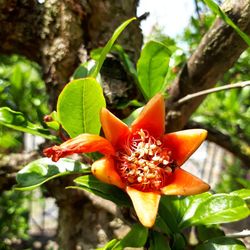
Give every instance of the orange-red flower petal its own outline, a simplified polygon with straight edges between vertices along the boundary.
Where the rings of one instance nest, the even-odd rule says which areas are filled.
[[[185,196],[189,195],[193,195],[205,192],[209,190],[210,186],[206,183],[182,169],[181,168],[177,168],[173,173],[171,182],[166,186],[161,189],[161,193],[167,195],[181,195]]]
[[[114,161],[111,157],[105,157],[101,159],[96,161],[92,164],[91,170],[94,176],[101,181],[105,182],[106,183],[114,185],[122,189],[126,188],[125,187],[125,185],[122,181],[115,168]]]
[[[165,105],[163,96],[161,94],[157,94],[147,103],[142,111],[139,115],[131,125],[132,131],[143,129],[148,131],[150,135],[156,137],[154,138],[158,138],[160,137],[164,134],[165,128]]]
[[[163,136],[163,141],[164,145],[172,151],[172,157],[176,162],[178,166],[181,166],[191,155],[200,145],[205,139],[207,135],[207,131],[203,129],[190,129],[188,130],[184,130],[167,134]]]
[[[117,146],[122,144],[124,141],[124,140],[129,133],[130,132],[128,126],[115,116],[109,111],[105,108],[102,108],[100,116],[101,124],[102,124],[102,128],[106,138],[110,141],[113,146]]]
[[[84,153],[95,152],[97,151],[103,154],[108,155],[114,155],[115,151],[113,147],[108,140],[100,136],[91,134],[82,134],[78,136],[65,142],[58,146],[54,146],[46,149],[42,152],[48,157],[51,157],[53,161],[58,161],[59,159],[69,155],[71,155],[75,153]]]
[[[161,195],[153,192],[142,192],[138,190],[131,187],[127,187],[126,190],[131,199],[136,213],[141,223],[146,227],[151,227],[154,225],[158,209],[160,199]]]

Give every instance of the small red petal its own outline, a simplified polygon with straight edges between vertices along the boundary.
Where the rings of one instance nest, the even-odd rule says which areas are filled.
[[[150,134],[156,138],[157,138],[161,137],[164,133],[165,129],[165,105],[163,96],[161,94],[157,94],[148,102],[136,120],[132,123],[131,128],[132,128],[132,132],[134,132],[141,129],[147,130]]]
[[[172,154],[172,157],[176,162],[178,166],[181,166],[192,154],[200,145],[205,139],[207,135],[207,131],[203,129],[188,129],[190,130],[185,130],[172,133],[164,135],[163,138],[163,142],[166,147],[171,150]]]
[[[125,185],[122,181],[115,168],[114,161],[111,157],[105,157],[101,159],[96,161],[92,164],[91,170],[94,176],[101,181],[106,183],[114,185],[122,189],[126,188],[125,187]]]
[[[173,173],[171,182],[166,186],[161,189],[161,193],[167,195],[181,195],[185,196],[189,195],[193,195],[205,192],[209,190],[210,186],[206,183],[204,182],[200,179],[194,176],[182,169],[178,168],[173,172]]]
[[[157,193],[151,192],[143,192],[133,188],[127,186],[126,191],[131,199],[136,213],[141,223],[146,227],[151,227],[154,225],[157,214],[161,195]]]
[[[100,118],[103,130],[106,138],[110,141],[113,146],[120,146],[123,144],[125,139],[130,132],[128,126],[110,112],[105,108],[102,108],[100,116],[102,116]]]
[[[86,153],[95,152],[97,151],[105,155],[114,155],[115,153],[114,149],[110,143],[109,141],[104,138],[97,135],[87,134],[82,134],[78,136],[65,142],[58,146],[54,146],[46,149],[43,151],[44,155],[48,157],[52,157],[52,161],[57,161],[61,158],[76,153]]]

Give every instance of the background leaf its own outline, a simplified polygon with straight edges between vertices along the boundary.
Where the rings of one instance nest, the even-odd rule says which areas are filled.
[[[57,109],[59,119],[63,127],[71,137],[75,137],[80,134],[83,133],[99,134],[101,125],[100,123],[99,114],[102,107],[105,107],[105,101],[100,84],[93,78],[85,78],[81,79],[75,80],[67,84],[61,93],[58,100]]]
[[[45,129],[38,125],[30,122],[24,117],[23,113],[11,110],[10,108],[6,107],[1,107],[0,110],[0,124],[16,130],[28,133],[46,138],[47,139],[54,140],[58,139],[56,137],[50,134],[49,130]]]
[[[169,245],[168,242],[167,237],[162,234],[156,231],[152,231],[150,235],[150,245],[149,250],[157,250],[162,249],[167,250],[171,250]]]
[[[243,199],[243,200],[247,200],[250,199],[250,189],[239,189],[241,190],[236,190],[232,192],[231,193],[231,194],[236,195]]]
[[[137,68],[139,83],[139,87],[146,100],[148,100],[156,94],[156,93],[165,91],[166,85],[167,84],[166,80],[171,52],[165,44],[155,41],[151,41],[146,44],[141,52],[141,55],[139,59],[137,64]]]
[[[50,158],[42,158],[32,162],[25,166],[22,170],[18,172],[16,177],[17,183],[15,189],[24,191],[33,189],[38,187],[44,183],[52,179],[62,176],[71,174],[82,173],[86,174],[90,173],[90,166],[85,165],[79,161],[75,161],[71,159],[63,158],[57,162],[53,162]]]

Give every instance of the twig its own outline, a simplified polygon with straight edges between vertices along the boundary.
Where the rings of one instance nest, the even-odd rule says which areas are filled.
[[[229,90],[235,88],[243,88],[247,86],[250,86],[250,81],[245,81],[243,82],[236,83],[234,84],[230,84],[219,87],[209,89],[198,92],[191,94],[189,94],[182,98],[177,101],[177,105],[183,104],[184,103],[194,98],[205,95],[225,90]]]
[[[250,230],[242,230],[244,231],[232,233],[226,234],[227,237],[238,238],[250,237]]]

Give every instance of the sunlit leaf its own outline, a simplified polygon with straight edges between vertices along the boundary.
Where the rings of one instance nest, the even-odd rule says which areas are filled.
[[[99,83],[93,78],[86,78],[82,79],[75,80],[67,84],[61,93],[58,100],[57,107],[58,116],[61,123],[63,127],[72,138],[82,133],[99,134],[101,125],[100,123],[99,114],[102,107],[105,107],[105,100],[103,94],[102,89]]]
[[[120,189],[112,185],[107,184],[100,181],[93,176],[91,175],[85,175],[87,176],[82,176],[75,179],[74,182],[80,186],[73,186],[69,188],[82,189],[83,189],[90,192],[95,194],[105,199],[111,200],[112,201],[118,205],[123,206],[130,206],[131,203],[129,198],[125,192],[124,192]]]
[[[225,194],[217,194],[208,198],[198,206],[192,218],[187,221],[192,225],[197,225],[202,224],[207,225],[214,224],[218,224],[236,221],[246,218],[250,213],[250,211],[247,206],[243,199],[235,195]]]
[[[243,243],[239,240],[231,238],[225,237],[221,237],[219,238],[211,239],[203,243],[194,249],[197,250],[212,250],[210,249],[217,250],[245,250],[247,249]]]
[[[7,107],[1,107],[0,110],[0,124],[16,130],[28,133],[46,138],[51,140],[55,140],[58,139],[54,136],[50,134],[49,130],[43,128],[36,124],[34,124],[28,121],[21,112],[14,111]]]
[[[30,163],[17,173],[16,179],[18,184],[15,187],[15,189],[24,191],[33,189],[38,187],[48,181],[55,178],[66,175],[79,173],[86,174],[90,173],[90,166],[85,165],[80,162],[65,158],[61,159],[57,162],[53,162],[50,158],[41,158]]]
[[[154,41],[150,41],[144,46],[137,64],[137,69],[139,82],[139,86],[142,93],[147,100],[154,96],[157,92],[164,92],[167,84],[166,80],[171,52],[166,46],[165,44],[158,42]]]
[[[240,197],[244,200],[246,200],[250,199],[250,189],[239,189],[241,190],[237,190],[230,193],[231,194],[236,195]]]
[[[95,77],[97,77],[98,73],[99,73],[105,59],[107,55],[110,51],[114,43],[117,39],[121,33],[127,26],[130,23],[135,20],[137,19],[135,17],[126,21],[119,26],[114,32],[112,36],[108,42],[102,50],[98,60],[97,59],[96,64],[95,66],[90,74],[90,76]]]

